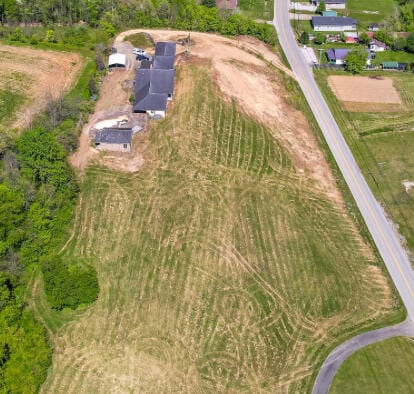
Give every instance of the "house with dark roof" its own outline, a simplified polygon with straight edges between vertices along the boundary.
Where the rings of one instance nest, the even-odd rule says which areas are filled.
[[[329,62],[329,63],[337,65],[344,65],[346,62],[345,58],[352,49],[340,48],[335,48],[331,49],[328,49],[326,53],[327,58]],[[370,52],[367,48],[367,60],[366,64],[370,66],[372,57]]]
[[[217,8],[225,10],[234,10],[237,8],[238,4],[238,0],[216,0],[216,4]]]
[[[155,48],[155,56],[175,56],[176,54],[176,44],[173,42],[157,42]]]
[[[134,113],[146,113],[151,117],[158,118],[165,117],[168,101],[173,99],[175,72],[174,65],[176,49],[176,44],[172,42],[158,42],[155,49],[155,53],[152,61],[145,61],[141,63],[141,68],[137,70],[135,81],[135,99],[133,109]]]
[[[373,23],[368,25],[368,31],[370,31],[375,32],[380,30],[380,27],[378,23]]]
[[[353,18],[345,17],[339,17],[317,16],[312,16],[312,24],[314,31],[353,31],[357,30],[357,20]]]
[[[126,152],[131,152],[132,144],[132,129],[105,128],[97,131],[94,141],[96,149],[101,150],[111,151]]]

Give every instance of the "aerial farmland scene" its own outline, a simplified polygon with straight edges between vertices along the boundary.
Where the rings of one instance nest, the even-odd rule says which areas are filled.
[[[0,2],[0,393],[276,393],[349,394],[414,392],[414,24],[414,0],[128,0],[9,0]]]

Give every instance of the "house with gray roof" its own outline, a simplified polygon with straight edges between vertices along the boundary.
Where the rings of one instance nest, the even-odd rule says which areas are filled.
[[[337,65],[344,65],[346,62],[345,58],[352,50],[353,49],[339,48],[334,48],[332,49],[328,49],[326,53],[327,58],[329,62],[329,63]],[[371,62],[372,56],[369,50],[367,48],[367,60],[366,64],[370,66]]]
[[[173,100],[175,72],[174,65],[176,49],[176,44],[171,42],[158,42],[156,46],[152,62],[145,62],[137,71],[135,79],[135,99],[133,111],[137,113],[146,113],[152,117],[165,117],[168,101]]]
[[[126,152],[131,152],[132,146],[132,129],[128,128],[123,129],[111,128],[106,128],[97,131],[94,141],[96,149],[101,150],[111,151]]]
[[[312,16],[312,24],[314,31],[353,31],[357,30],[357,20],[353,18],[346,17],[316,16]]]

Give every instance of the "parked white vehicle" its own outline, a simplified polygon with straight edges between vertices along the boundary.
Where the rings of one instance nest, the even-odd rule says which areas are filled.
[[[146,55],[146,54],[145,50],[138,48],[133,48],[132,53],[136,55]]]

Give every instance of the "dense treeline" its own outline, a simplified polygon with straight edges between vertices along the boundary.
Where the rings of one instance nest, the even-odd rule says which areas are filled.
[[[121,30],[130,27],[168,27],[177,29],[192,30],[207,32],[216,32],[227,35],[252,35],[272,45],[276,43],[276,35],[272,26],[264,23],[256,23],[252,19],[236,14],[219,10],[215,7],[199,4],[194,0],[132,0],[127,2],[119,0],[81,0],[76,2],[69,0],[0,0],[0,10],[1,20],[11,26],[19,22],[29,24],[40,23],[46,26],[51,26],[55,24],[63,24],[68,25],[83,22],[93,27],[100,26],[112,35],[117,30]]]
[[[0,393],[31,393],[36,392],[46,375],[46,371],[51,359],[51,351],[46,340],[44,329],[34,318],[32,314],[24,310],[24,304],[22,301],[22,291],[23,287],[16,282],[12,275],[0,272]]]
[[[38,116],[29,129],[25,130],[16,139],[10,138],[0,151],[0,392],[36,392],[45,377],[51,358],[51,351],[44,328],[25,307],[24,295],[31,270],[42,270],[47,298],[51,307],[57,310],[68,308],[75,309],[96,300],[99,290],[96,273],[93,268],[81,261],[69,261],[57,255],[71,221],[79,190],[75,176],[67,161],[67,154],[77,146],[79,122],[91,110],[91,95],[97,93],[94,81],[96,65],[89,61],[73,91],[63,98],[49,102],[44,114]],[[84,45],[91,45],[88,40]]]

